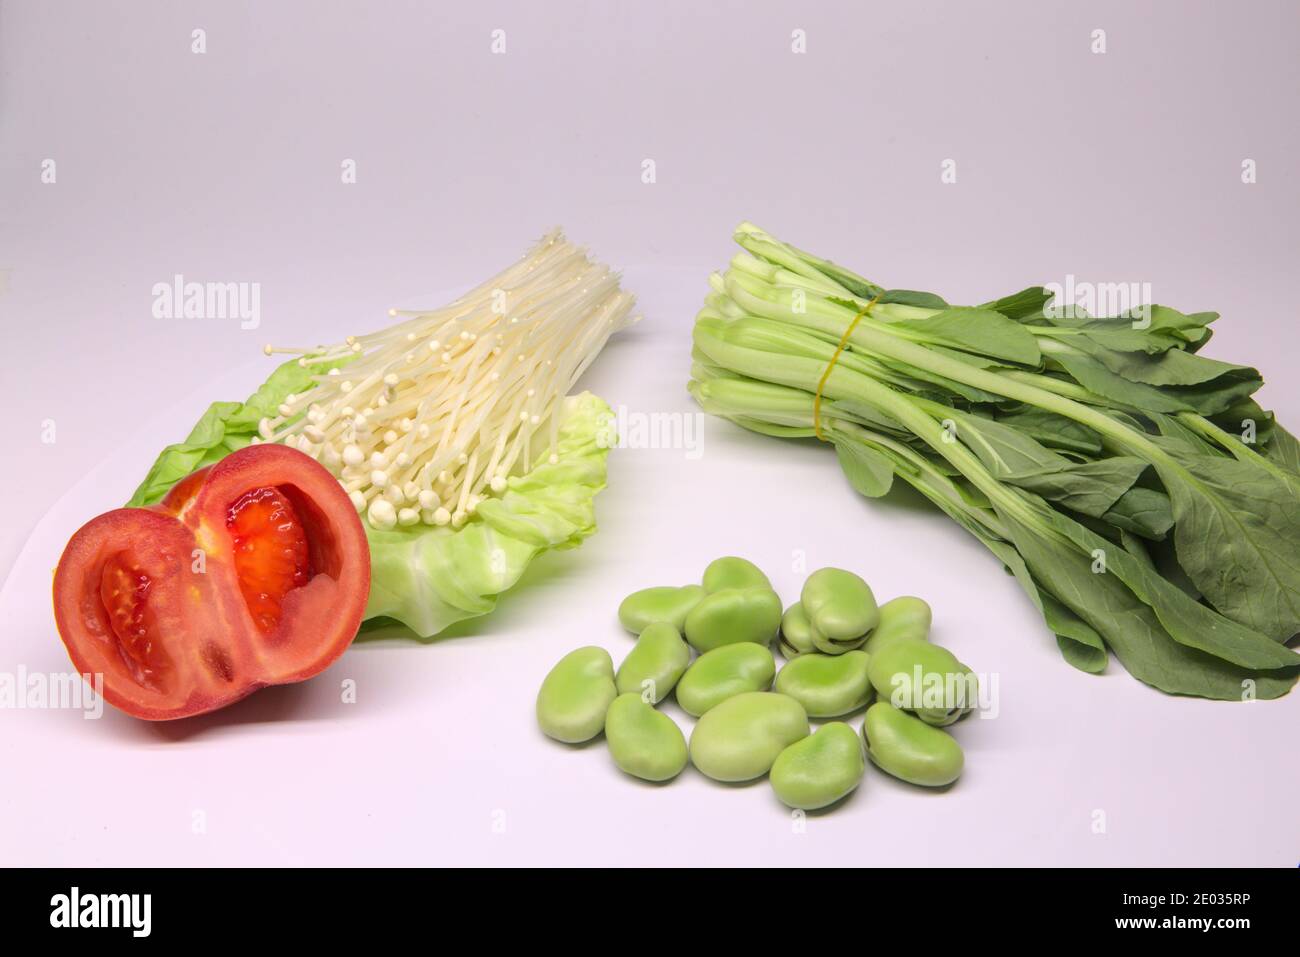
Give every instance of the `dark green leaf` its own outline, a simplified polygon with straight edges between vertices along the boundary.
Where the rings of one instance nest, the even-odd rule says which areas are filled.
[[[1034,492],[1069,509],[1094,517],[1103,517],[1134,484],[1148,466],[1142,459],[1124,456],[1114,456],[1085,463],[1076,463],[1065,460],[1053,467],[1042,468],[1000,476],[1003,481]]]
[[[1263,452],[1263,447],[1268,444],[1275,424],[1275,419],[1272,413],[1263,409],[1252,397],[1239,401],[1228,408],[1211,416],[1207,416],[1215,425],[1244,442],[1248,423],[1252,425],[1254,433],[1253,441],[1256,445],[1256,451]]]
[[[1053,294],[1044,287],[1034,286],[983,304],[979,308],[998,312],[1010,319],[1017,321],[1022,321],[1041,317],[1044,306],[1051,301]]]
[[[1219,318],[1219,314],[1214,312],[1205,312],[1190,314],[1184,314],[1170,307],[1154,304],[1149,309],[1150,330],[1176,336],[1191,344],[1203,344],[1210,336],[1209,325]]]
[[[994,311],[965,307],[953,307],[926,318],[897,320],[888,323],[891,329],[915,341],[935,344],[1024,365],[1036,366],[1042,361],[1036,338],[1023,326]]]
[[[1058,647],[1066,661],[1074,667],[1087,673],[1098,674],[1105,670],[1108,658],[1104,641],[1095,629],[1048,593],[1040,590],[1043,615],[1049,627],[1056,634]]]
[[[1300,442],[1288,431],[1278,423],[1274,422],[1271,429],[1271,434],[1264,452],[1265,456],[1274,463],[1295,473],[1300,473]]]
[[[1080,355],[1052,355],[1053,360],[1057,362],[1085,389],[1117,404],[1142,410],[1171,413],[1191,410],[1191,406],[1184,401],[1172,397],[1167,393],[1152,386],[1131,381],[1112,372],[1096,359]]]
[[[1091,354],[1113,372],[1131,380],[1157,386],[1192,386],[1210,382],[1224,376],[1231,375],[1238,379],[1261,379],[1256,370],[1212,359],[1178,349],[1171,349],[1157,355],[1129,352],[1119,352],[1112,349],[1098,349]]]
[[[1010,411],[1000,412],[995,417],[999,423],[1012,427],[1050,448],[1093,455],[1100,454],[1102,450],[1102,443],[1099,435],[1092,429],[1071,419],[1031,406],[1021,406]]]
[[[1071,464],[1069,460],[1046,448],[1032,438],[1003,423],[953,409],[949,416],[956,427],[951,434],[974,453],[998,480],[1006,480],[1008,476],[1032,473],[1039,470],[1051,470]]]
[[[1247,695],[1244,682],[1253,682],[1256,697],[1273,698],[1286,693],[1294,685],[1297,668],[1260,671],[1242,667],[1192,646],[1173,639],[1151,607],[1138,597],[1118,574],[1094,573],[1091,554],[1024,524],[1012,517],[1003,514],[1015,545],[1035,577],[1083,621],[1095,628],[1132,676],[1168,693],[1197,695],[1222,700],[1240,700]],[[1106,542],[1099,546],[1127,556],[1123,550]],[[1132,565],[1144,568],[1138,560],[1128,556]]]
[[[948,304],[944,299],[933,293],[898,289],[892,289],[883,293],[878,301],[882,304],[898,304],[930,309],[948,309]]]
[[[1223,451],[1213,444],[1206,438],[1186,426],[1176,418],[1168,415],[1152,413],[1146,416],[1156,427],[1163,441],[1159,444],[1166,447],[1180,446],[1184,454],[1207,455],[1227,455]]]
[[[1211,381],[1191,386],[1165,388],[1166,393],[1185,403],[1193,410],[1204,416],[1217,415],[1246,399],[1260,388],[1262,380],[1257,370],[1240,367],[1236,371],[1230,372]]]
[[[1255,628],[1242,624],[1189,597],[1186,593],[1152,570],[1149,562],[1135,557],[1121,546],[1102,538],[1072,519],[1043,505],[1039,509],[1039,523],[1056,535],[1068,539],[1080,553],[1080,562],[1092,571],[1092,563],[1099,554],[1104,556],[1105,570],[1094,575],[1099,578],[1116,577],[1140,600],[1151,607],[1163,627],[1175,641],[1247,668],[1271,669],[1300,667],[1300,657]]]
[[[1129,490],[1116,501],[1113,506],[1099,517],[1120,529],[1153,541],[1163,540],[1174,522],[1171,502],[1166,494],[1153,489],[1137,486]]]
[[[1176,523],[1174,533],[1179,562],[1204,596],[1224,615],[1282,642],[1300,631],[1300,499],[1294,487],[1260,465],[1229,458],[1189,453],[1183,443],[1155,440],[1176,459],[1176,466],[1157,462],[1156,467],[1170,495]]]

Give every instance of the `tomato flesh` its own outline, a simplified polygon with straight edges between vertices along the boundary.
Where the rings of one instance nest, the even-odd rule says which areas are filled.
[[[102,676],[104,699],[125,712],[151,721],[184,717],[221,708],[267,685],[305,680],[327,667],[348,647],[363,617],[370,581],[369,551],[359,515],[336,479],[312,458],[282,445],[257,445],[232,453],[216,464],[180,480],[157,507],[117,509],[91,520],[71,537],[54,576],[54,609],[59,632],[79,673]]]
[[[276,487],[262,487],[245,493],[227,508],[226,525],[232,537],[234,565],[244,599],[257,626],[264,632],[273,632],[280,624],[283,599],[288,592],[306,584],[311,577],[307,535],[299,517],[287,497]]]
[[[106,562],[100,580],[100,598],[107,613],[110,627],[117,640],[120,653],[140,683],[153,687],[159,687],[167,665],[165,652],[155,645],[151,635],[152,617],[149,613],[148,599],[153,580],[136,565],[132,565],[123,554],[116,554]]]

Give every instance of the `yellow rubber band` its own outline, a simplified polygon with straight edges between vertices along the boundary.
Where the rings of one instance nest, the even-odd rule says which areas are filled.
[[[814,431],[818,439],[828,441],[822,433],[820,414],[823,390],[836,363],[843,352],[847,347],[849,339],[860,320],[867,315],[883,295],[883,291],[874,297],[857,313],[846,329],[836,349],[818,383],[814,396]]]

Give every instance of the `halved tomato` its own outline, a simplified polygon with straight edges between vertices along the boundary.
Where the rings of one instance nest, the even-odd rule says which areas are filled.
[[[162,720],[190,716],[223,707],[265,686],[300,681],[319,673],[340,656],[357,632],[369,596],[370,564],[367,542],[357,511],[335,478],[308,455],[281,445],[257,445],[240,450],[178,482],[157,507],[117,509],[95,518],[76,533],[65,548],[54,578],[54,604],[57,627],[78,672],[103,675],[104,698],[121,710],[143,719]]]

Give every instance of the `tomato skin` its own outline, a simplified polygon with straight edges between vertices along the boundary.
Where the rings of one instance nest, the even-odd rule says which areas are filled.
[[[148,720],[168,720],[216,710],[266,686],[303,680],[327,668],[351,643],[364,613],[370,582],[369,552],[359,515],[336,479],[309,456],[281,445],[257,445],[231,454],[221,461],[180,481],[157,507],[115,509],[88,522],[68,541],[54,577],[54,608],[57,627],[75,667],[83,674],[103,674],[104,699],[126,713]],[[297,563],[282,595],[276,592],[276,615],[254,614],[247,600],[228,520],[232,504],[252,490],[274,490],[278,521],[287,513],[300,522],[310,564]],[[259,565],[258,588],[270,588]],[[301,538],[295,538],[284,547],[302,550]]]

